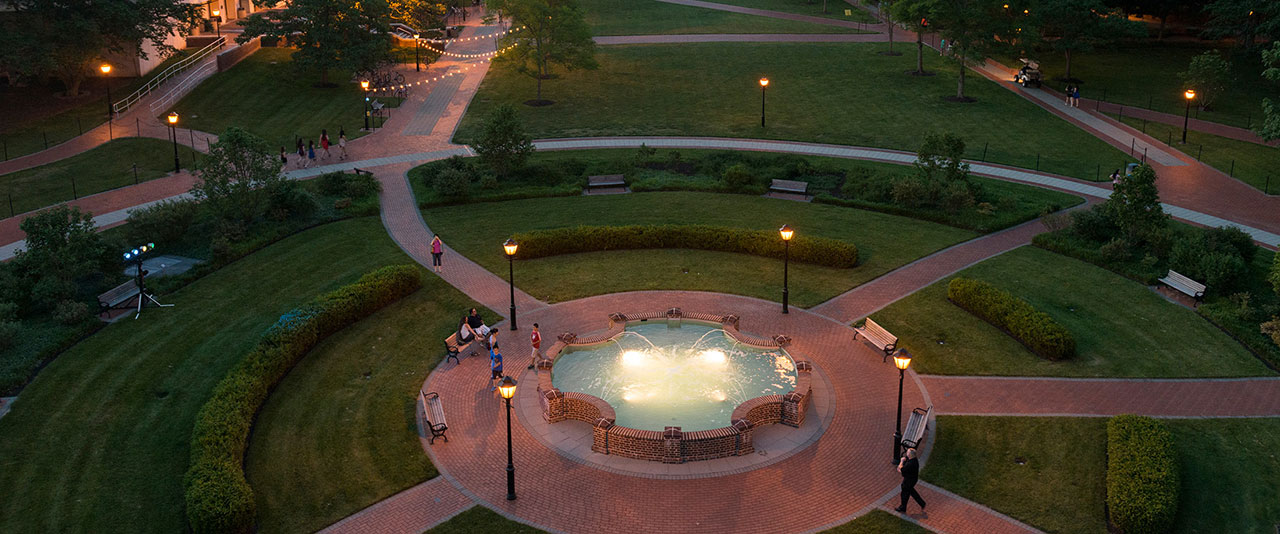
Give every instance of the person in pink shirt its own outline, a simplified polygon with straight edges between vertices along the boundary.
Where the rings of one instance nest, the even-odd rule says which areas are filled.
[[[438,235],[435,235],[431,243],[432,266],[436,273],[442,271],[442,264],[441,260],[443,252],[443,244]]]
[[[540,335],[538,323],[534,323],[530,338],[532,347],[531,360],[528,366],[528,369],[533,369],[536,362],[540,354],[541,335]]]

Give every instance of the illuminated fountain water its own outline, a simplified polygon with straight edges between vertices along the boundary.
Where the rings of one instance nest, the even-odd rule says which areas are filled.
[[[659,322],[628,326],[625,331],[604,344],[566,350],[555,362],[552,377],[554,386],[563,391],[574,391],[599,397],[614,407],[618,426],[661,431],[666,426],[678,426],[687,432],[729,426],[733,409],[746,400],[765,395],[783,395],[796,386],[796,365],[783,349],[760,349],[741,344],[719,328],[692,322],[677,327]]]

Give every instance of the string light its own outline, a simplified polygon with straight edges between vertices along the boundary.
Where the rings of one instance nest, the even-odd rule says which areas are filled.
[[[484,39],[489,39],[503,36],[508,34],[525,28],[525,26],[521,26],[519,27],[514,27],[510,29],[493,35],[475,36],[467,38],[441,39],[425,38],[421,40],[439,43],[462,42]]]
[[[437,81],[442,80],[446,77],[464,73],[470,70],[471,66],[467,66],[459,70],[450,72],[434,77],[409,84],[397,85],[392,85],[376,88],[368,88],[367,92],[380,92],[413,87]],[[475,57],[486,56],[478,63],[486,63],[491,62],[490,58],[513,48],[519,44],[513,44],[513,45],[500,49],[492,53],[480,54],[476,54]]]

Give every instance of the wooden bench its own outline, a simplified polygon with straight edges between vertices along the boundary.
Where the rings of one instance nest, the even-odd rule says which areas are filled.
[[[461,351],[465,350],[471,346],[476,340],[474,340],[460,344],[458,342],[458,335],[456,332],[444,340],[444,344],[446,349],[446,363],[449,359],[453,359],[456,363],[460,363],[459,356]],[[469,356],[477,356],[476,351],[470,350]]]
[[[924,436],[929,418],[931,415],[932,409],[931,405],[927,410],[916,408],[912,410],[907,425],[900,443],[905,447],[916,448]]]
[[[865,321],[863,327],[854,327],[855,333],[855,342],[860,336],[885,353],[881,361],[886,361],[888,356],[896,349],[896,345],[898,338],[887,331],[868,317]]]
[[[626,187],[625,176],[618,173],[618,175],[602,175],[589,177],[587,186],[588,190],[595,188],[603,188]]]
[[[785,193],[793,193],[807,196],[807,188],[809,184],[807,182],[787,180],[775,179],[771,181],[770,190]]]
[[[139,296],[139,290],[135,280],[130,280],[98,296],[98,301],[100,308],[100,315],[105,314],[114,309],[123,309],[128,306],[122,306],[130,301],[134,298]]]
[[[422,402],[424,417],[427,424],[427,428],[430,432],[429,444],[433,444],[436,437],[442,437],[448,443],[446,432],[448,428],[442,404],[438,394],[434,392],[428,393],[424,393],[420,391]]]
[[[1207,286],[1169,269],[1167,276],[1159,279],[1159,281],[1172,288],[1192,297],[1197,301],[1202,300]]]

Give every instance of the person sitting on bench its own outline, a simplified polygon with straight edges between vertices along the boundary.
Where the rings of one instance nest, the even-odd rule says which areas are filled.
[[[457,342],[459,346],[469,343],[477,339],[476,333],[469,324],[467,317],[461,318],[457,334],[458,338]]]
[[[466,319],[467,324],[475,335],[482,337],[487,335],[490,329],[479,315],[476,309],[472,308]]]

